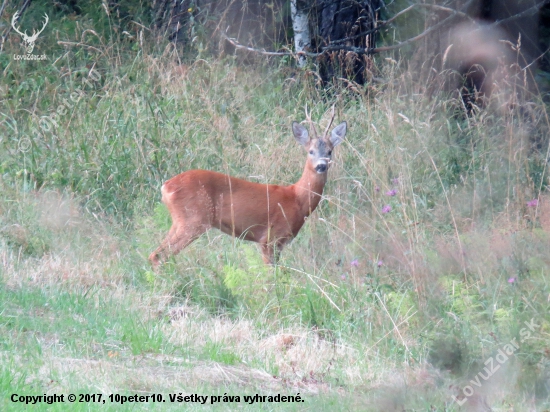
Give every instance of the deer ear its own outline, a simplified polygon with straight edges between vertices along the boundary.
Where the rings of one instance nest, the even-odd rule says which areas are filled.
[[[346,134],[347,130],[347,123],[344,121],[333,129],[330,136],[330,140],[333,146],[334,147],[335,147],[342,142]]]
[[[306,128],[301,125],[297,122],[293,122],[292,124],[292,128],[295,138],[298,142],[299,143],[304,146],[309,142],[309,135]]]

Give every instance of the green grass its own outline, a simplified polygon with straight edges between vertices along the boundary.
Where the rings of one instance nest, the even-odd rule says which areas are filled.
[[[0,57],[5,72],[0,120],[0,410],[23,410],[23,406],[10,401],[11,394],[77,393],[162,394],[245,395],[302,394],[304,404],[263,404],[260,410],[460,410],[453,400],[504,346],[521,338],[526,321],[538,324],[501,369],[483,383],[470,402],[487,402],[495,410],[545,410],[550,408],[549,283],[550,200],[546,162],[549,124],[542,96],[514,105],[503,104],[507,90],[496,93],[488,107],[465,118],[458,98],[443,91],[427,96],[423,83],[412,81],[405,65],[375,60],[386,83],[360,87],[346,82],[322,90],[311,75],[271,61],[240,65],[231,57],[181,61],[154,48],[105,38],[104,20],[88,42],[102,52],[82,47],[63,51],[58,44],[40,45],[59,60],[46,63],[6,61],[8,52]],[[278,267],[265,268],[256,246],[211,230],[154,274],[145,258],[159,244],[171,222],[160,200],[159,186],[167,178],[192,167],[216,170],[255,181],[284,184],[296,182],[302,170],[304,155],[290,134],[291,120],[303,120],[306,103],[320,126],[326,125],[333,104],[338,118],[349,123],[348,139],[336,151],[323,201],[294,241],[283,252]],[[181,403],[72,405],[71,410],[182,409]],[[82,41],[73,25],[60,36],[65,41]],[[43,129],[39,126],[62,104],[67,108]],[[67,405],[39,405],[34,410],[66,410]],[[233,411],[237,404],[221,403],[211,407]],[[186,410],[205,409],[199,405],[185,405]],[[20,44],[7,43],[8,50],[16,50]],[[242,402],[237,407],[259,410]]]

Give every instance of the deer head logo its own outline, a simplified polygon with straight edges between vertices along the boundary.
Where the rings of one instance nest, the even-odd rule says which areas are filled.
[[[44,15],[45,19],[44,23],[42,27],[38,32],[33,28],[33,33],[30,37],[26,32],[22,32],[16,27],[16,23],[20,16],[19,12],[17,12],[13,15],[11,23],[13,28],[17,33],[21,35],[25,44],[25,47],[27,54],[31,54],[34,48],[35,42],[39,35],[45,28],[49,20],[49,18],[47,14]]]

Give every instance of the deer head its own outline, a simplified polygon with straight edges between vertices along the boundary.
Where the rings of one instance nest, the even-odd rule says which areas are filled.
[[[49,18],[47,14],[44,15],[45,19],[44,23],[42,27],[38,32],[33,28],[33,33],[30,37],[26,32],[22,32],[16,27],[16,23],[20,16],[19,12],[17,12],[13,15],[11,23],[13,28],[17,33],[21,35],[25,44],[25,47],[27,54],[31,54],[34,48],[34,44],[39,35],[45,28],[49,20]]]
[[[305,127],[294,121],[292,127],[295,138],[301,145],[305,147],[308,154],[308,160],[311,165],[313,170],[317,173],[322,174],[326,173],[331,162],[332,156],[332,149],[342,142],[346,134],[347,128],[347,123],[343,122],[334,128],[330,134],[328,133],[335,116],[335,106],[332,107],[332,114],[329,122],[322,136],[319,136],[314,123],[311,119],[311,113],[308,114],[307,105],[305,109],[306,115],[306,119],[310,125],[313,136],[311,138]]]

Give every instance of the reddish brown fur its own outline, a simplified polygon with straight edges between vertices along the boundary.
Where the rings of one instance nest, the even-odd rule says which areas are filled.
[[[284,186],[255,183],[212,171],[200,170],[190,170],[173,177],[162,186],[162,199],[168,208],[172,218],[172,226],[166,238],[159,247],[148,258],[155,267],[169,255],[177,253],[211,228],[216,228],[227,234],[260,244],[264,261],[268,263],[273,263],[275,248],[280,249],[298,234],[305,220],[316,208],[320,200],[327,177],[328,163],[333,147],[342,141],[347,126],[343,123],[335,129],[330,139],[309,139],[307,132],[303,127],[295,124],[296,139],[303,144],[309,154],[302,176],[296,184]]]

